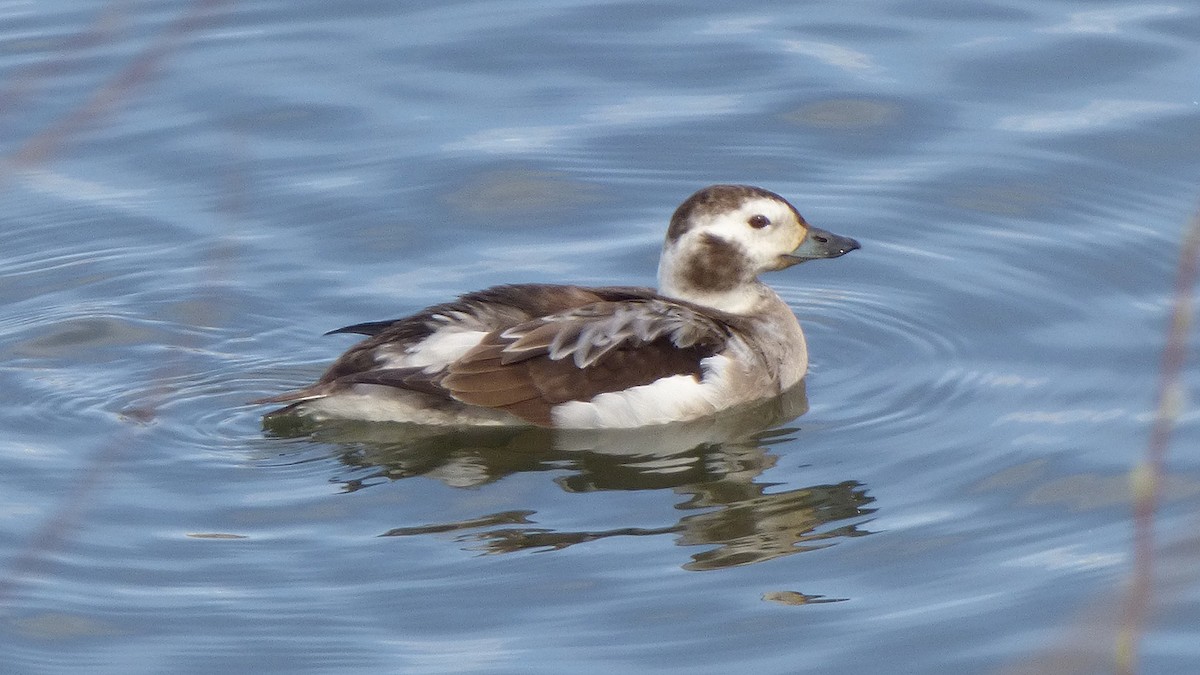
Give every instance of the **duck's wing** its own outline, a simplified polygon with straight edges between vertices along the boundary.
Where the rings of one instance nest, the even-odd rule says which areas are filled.
[[[615,302],[656,297],[653,289],[637,287],[586,288],[577,286],[540,284],[498,286],[464,295],[454,301],[428,307],[413,315],[400,319],[362,323],[339,328],[326,334],[353,333],[369,336],[338,358],[311,387],[260,400],[254,403],[291,402],[323,397],[339,390],[344,384],[377,379],[396,378],[414,368],[430,376],[442,373],[449,364],[469,351],[487,334],[543,317],[599,302]],[[408,383],[392,385],[424,391],[430,387],[418,384],[418,379],[405,374],[401,378]]]
[[[352,347],[327,370],[317,383],[334,381],[350,374],[376,369],[420,368],[431,373],[439,372],[471,349],[488,333],[513,327],[529,321],[605,301],[616,302],[657,296],[652,289],[635,287],[588,288],[568,285],[524,284],[498,286],[464,295],[454,301],[432,306],[408,317],[391,321],[372,322],[343,327],[331,333],[365,333],[369,338]]]
[[[553,406],[570,401],[587,401],[600,394],[621,391],[680,374],[700,379],[703,375],[703,360],[720,352],[731,336],[729,324],[687,306],[658,297],[618,302],[599,302],[489,333],[473,348],[451,364],[435,384],[457,400],[474,405],[505,410],[535,424],[550,426]]]

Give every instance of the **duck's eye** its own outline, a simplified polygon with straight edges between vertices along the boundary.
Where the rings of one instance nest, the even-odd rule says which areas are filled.
[[[748,218],[748,224],[755,229],[761,229],[771,224],[770,219],[764,215],[758,214]]]

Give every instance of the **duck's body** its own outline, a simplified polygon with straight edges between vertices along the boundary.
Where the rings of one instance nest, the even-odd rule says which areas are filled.
[[[807,350],[799,322],[783,300],[756,276],[816,257],[836,257],[859,247],[856,241],[809,228],[793,207],[776,194],[748,186],[712,186],[691,196],[673,215],[659,268],[659,290],[631,287],[587,287],[535,284],[500,286],[472,293],[399,320],[359,324],[332,331],[370,336],[340,357],[313,386],[263,401],[291,403],[281,411],[313,416],[448,425],[477,424],[531,424],[564,428],[626,428],[689,420],[778,395],[799,383],[807,369]]]

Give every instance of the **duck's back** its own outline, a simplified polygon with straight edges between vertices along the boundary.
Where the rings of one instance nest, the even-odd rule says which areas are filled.
[[[326,334],[355,333],[370,337],[352,347],[327,369],[316,384],[327,383],[347,375],[385,365],[394,368],[419,367],[424,369],[444,367],[467,352],[484,334],[508,329],[526,322],[600,302],[617,302],[658,297],[654,289],[641,287],[606,287],[592,288],[570,285],[538,284],[514,284],[497,286],[465,294],[453,301],[428,307],[417,313],[404,318],[351,325],[331,331]]]

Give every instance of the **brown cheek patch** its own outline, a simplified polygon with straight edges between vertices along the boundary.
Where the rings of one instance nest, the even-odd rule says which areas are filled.
[[[750,272],[743,249],[736,243],[730,242],[711,234],[705,234],[702,238],[696,254],[687,261],[682,270],[681,278],[690,288],[704,292],[717,292],[731,290],[746,282]]]

